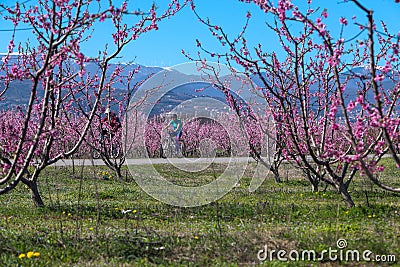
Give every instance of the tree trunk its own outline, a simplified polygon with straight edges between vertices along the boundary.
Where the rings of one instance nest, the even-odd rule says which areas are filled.
[[[275,180],[277,183],[281,183],[282,182],[280,176],[278,168],[274,167],[271,166],[270,170],[273,172]]]
[[[160,155],[161,158],[165,158],[164,151],[161,143],[160,145],[160,149],[159,147]]]
[[[312,188],[312,192],[318,192],[319,190],[319,182],[317,181],[313,181],[311,182]]]
[[[319,188],[319,185],[320,179],[318,179],[318,178],[314,176],[309,173],[307,173],[307,177],[311,184],[312,188],[312,192],[318,192]]]
[[[30,182],[26,183],[29,188],[31,192],[31,198],[33,202],[36,207],[44,207],[44,203],[41,196],[38,186],[37,181],[35,180],[30,180],[28,181]]]
[[[124,181],[123,176],[121,172],[121,166],[116,166],[115,169],[116,175],[119,180]]]
[[[355,206],[355,204],[352,199],[351,195],[349,194],[348,189],[343,183],[339,183],[341,184],[338,187],[338,189],[344,201],[347,208],[351,208]]]

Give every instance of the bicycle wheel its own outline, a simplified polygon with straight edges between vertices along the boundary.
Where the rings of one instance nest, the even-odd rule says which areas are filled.
[[[162,143],[163,153],[164,155],[162,156],[169,158],[173,156],[174,149],[172,145],[171,144],[170,138],[165,138],[167,139],[164,139]]]
[[[178,148],[177,156],[180,157],[185,157],[185,147],[183,142],[181,141],[179,141]]]
[[[110,152],[111,158],[116,159],[120,157],[120,152],[119,148],[113,148]]]
[[[111,158],[116,159],[120,157],[121,157],[122,153],[121,149],[121,145],[119,144],[115,144],[111,146],[111,149],[110,154]]]
[[[99,151],[98,150],[94,150],[93,149],[92,154],[93,159],[99,159],[100,157],[101,156]]]

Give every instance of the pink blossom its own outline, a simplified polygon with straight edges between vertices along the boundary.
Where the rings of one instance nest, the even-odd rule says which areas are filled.
[[[385,168],[382,164],[381,166],[377,166],[376,169],[378,172],[383,172]]]
[[[340,19],[340,23],[347,26],[348,24],[348,22],[346,18],[342,17]]]
[[[347,109],[350,113],[355,107],[357,105],[352,101],[350,101],[347,107]]]
[[[384,78],[385,78],[383,74],[381,74],[377,76],[373,79],[377,82],[380,82],[384,80]]]
[[[382,68],[382,72],[387,73],[392,69],[390,62],[386,62],[385,66]]]

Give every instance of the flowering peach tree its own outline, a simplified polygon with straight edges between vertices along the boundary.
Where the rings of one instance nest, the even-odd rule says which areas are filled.
[[[112,87],[119,77],[118,69],[109,70],[110,62],[117,57],[125,47],[145,33],[157,29],[160,20],[172,16],[184,6],[179,0],[173,0],[165,10],[159,12],[154,4],[147,12],[141,12],[129,7],[128,2],[116,3],[108,0],[104,6],[100,1],[87,0],[61,1],[40,0],[35,4],[16,4],[12,8],[2,4],[4,19],[10,21],[15,30],[21,28],[31,28],[32,32],[25,43],[18,43],[14,35],[9,42],[7,55],[3,57],[0,67],[1,97],[5,96],[7,91],[12,90],[12,84],[21,81],[30,81],[29,101],[24,105],[19,106],[16,111],[2,114],[9,119],[2,122],[2,134],[0,146],[0,166],[2,170],[0,181],[0,195],[9,192],[21,182],[29,187],[34,204],[38,206],[44,206],[38,187],[38,178],[44,168],[75,153],[84,141],[108,88]],[[89,56],[82,47],[91,40],[93,34],[102,29],[104,23],[111,25],[113,30],[108,33],[111,41],[102,48],[96,57]],[[94,71],[86,70],[87,64],[95,64],[98,68]]]
[[[217,60],[239,69],[249,77],[257,80],[257,92],[263,95],[272,114],[278,134],[274,137],[284,157],[304,172],[316,191],[321,180],[336,188],[349,208],[355,205],[348,190],[350,183],[357,173],[366,177],[383,189],[399,193],[400,189],[380,179],[380,173],[384,168],[380,161],[384,156],[389,155],[400,169],[399,146],[399,101],[400,90],[399,75],[399,36],[390,32],[384,22],[374,21],[374,12],[357,0],[344,1],[343,5],[365,15],[361,17],[346,18],[342,16],[337,22],[340,30],[338,34],[330,30],[327,20],[330,14],[329,10],[316,7],[311,0],[304,1],[306,8],[302,10],[289,0],[269,1],[242,1],[260,8],[268,19],[265,30],[275,34],[275,42],[279,42],[282,49],[281,54],[271,50],[266,45],[260,44],[251,47],[245,33],[251,20],[251,14],[247,13],[247,19],[242,31],[232,38],[218,24],[202,17],[192,3],[192,8],[199,19],[210,31],[226,50],[221,52],[214,52],[197,39],[197,45],[202,52]],[[207,66],[207,61],[199,54],[198,58],[186,55],[191,59]],[[350,33],[350,25],[359,31]],[[247,116],[237,109],[237,111],[243,117]]]

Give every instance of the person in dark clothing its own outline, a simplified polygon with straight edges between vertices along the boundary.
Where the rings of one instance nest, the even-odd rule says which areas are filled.
[[[107,108],[105,112],[106,116],[102,119],[102,134],[103,136],[110,135],[113,137],[121,127],[121,123],[119,119],[115,113],[108,108]]]

